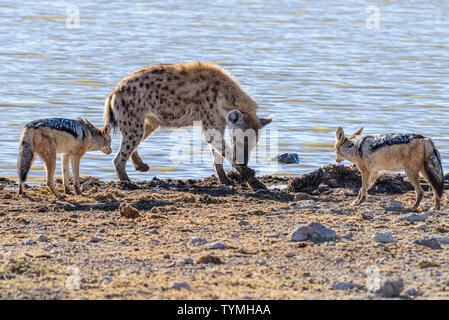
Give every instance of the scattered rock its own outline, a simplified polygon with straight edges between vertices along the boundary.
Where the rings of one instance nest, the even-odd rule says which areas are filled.
[[[346,215],[347,213],[341,210],[337,209],[330,209],[329,212],[330,214],[337,215]]]
[[[30,239],[31,240],[28,240],[24,241],[24,244],[27,245],[32,245],[36,243],[34,241]]]
[[[309,194],[301,192],[296,192],[298,193],[295,193],[294,197],[294,201],[313,200],[311,196]]]
[[[449,237],[441,236],[435,236],[434,239],[435,239],[441,243],[445,244],[449,244]]]
[[[159,233],[157,228],[153,228],[148,232],[151,234],[153,234],[158,235]]]
[[[193,264],[194,262],[192,258],[189,257],[184,259],[184,264]]]
[[[121,203],[120,206],[119,211],[120,209],[120,214],[122,217],[129,218],[137,218],[141,216],[141,215],[138,210],[126,203]]]
[[[347,282],[346,281],[342,282],[338,281],[334,281],[332,284],[332,289],[335,290],[351,290],[354,288],[361,288],[361,285],[357,284],[355,284],[351,281]]]
[[[315,201],[313,200],[300,200],[302,201],[298,201],[295,203],[294,204],[295,207],[298,207],[302,209],[310,209],[315,208]]]
[[[400,279],[381,279],[379,284],[379,288],[375,291],[375,293],[383,297],[396,297],[400,295],[404,288],[404,284],[402,279],[398,278]]]
[[[43,235],[44,234],[39,234],[37,238],[37,241],[40,242],[47,242],[48,240],[47,236]]]
[[[241,226],[245,226],[249,224],[248,222],[244,220],[241,220],[237,223]]]
[[[104,233],[105,232],[105,228],[100,228],[96,231],[99,233]]]
[[[398,221],[402,221],[417,222],[422,222],[426,221],[428,217],[428,213],[410,213],[398,219]]]
[[[427,260],[423,260],[418,263],[418,267],[421,269],[431,268],[436,267],[441,267],[441,265],[435,262]]]
[[[224,263],[222,259],[216,256],[211,255],[207,255],[199,258],[197,262],[199,264],[210,264],[208,263],[217,264],[222,264]]]
[[[371,239],[374,241],[381,243],[390,243],[398,241],[391,235],[392,234],[386,233],[378,232],[374,234]]]
[[[271,158],[271,161],[275,161],[280,163],[291,164],[295,164],[299,163],[299,157],[297,153],[284,153]]]
[[[389,211],[399,211],[401,210],[403,205],[402,202],[395,200],[390,199],[387,205],[386,210]]]
[[[183,289],[190,290],[190,285],[186,283],[180,283],[174,282],[171,284],[171,288],[173,289],[177,289],[178,290]]]
[[[207,245],[206,245],[208,249],[225,249],[226,247],[225,243],[221,241],[219,242],[208,243]]]
[[[329,241],[334,241],[336,238],[336,234],[333,230],[328,228],[317,222],[313,222],[308,225],[303,225],[298,227],[291,235],[291,241],[306,241],[308,240],[317,243]]]
[[[413,244],[419,245],[431,248],[432,249],[442,249],[442,248],[439,241],[435,238],[430,238],[428,239],[418,239],[413,241]]]
[[[90,242],[94,243],[98,243],[99,242],[104,241],[104,239],[96,237],[91,237],[90,240]]]
[[[197,238],[193,238],[190,242],[190,245],[193,246],[200,246],[208,242],[206,240],[202,238],[196,237]]]
[[[352,236],[353,236],[352,232],[348,232],[344,234],[341,236],[341,238],[349,240],[352,240]]]
[[[128,239],[124,239],[120,241],[121,246],[122,245],[126,245],[129,244],[129,240]]]
[[[410,288],[406,290],[405,289],[405,294],[406,294],[411,297],[416,297],[417,295],[417,290],[414,288]]]
[[[102,277],[98,282],[100,284],[104,284],[112,281],[112,278],[107,276],[106,277]]]
[[[172,257],[168,254],[163,254],[163,259],[169,259]]]

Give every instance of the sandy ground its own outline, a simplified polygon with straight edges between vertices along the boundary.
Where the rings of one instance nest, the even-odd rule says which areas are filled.
[[[58,200],[44,187],[28,187],[26,196],[17,197],[15,182],[0,178],[0,299],[381,299],[385,298],[369,290],[373,279],[403,279],[404,287],[397,299],[449,299],[448,244],[443,243],[449,233],[449,207],[445,198],[441,211],[429,211],[432,201],[432,192],[426,192],[420,211],[429,214],[422,221],[412,222],[400,219],[409,215],[406,208],[387,210],[389,199],[400,200],[405,207],[413,205],[414,191],[397,194],[371,190],[367,203],[356,208],[350,205],[356,195],[357,187],[317,185],[308,189],[308,195],[284,188],[293,178],[264,176],[260,179],[270,187],[269,192],[255,192],[237,181],[234,187],[220,186],[215,176],[200,180],[151,180],[128,185],[115,182],[100,182],[94,178],[84,177],[83,195],[69,195],[63,200]],[[335,241],[291,241],[291,235],[298,227],[316,221],[336,232]],[[412,243],[414,240],[433,238],[442,239],[437,249]],[[371,238],[378,232],[389,233],[396,241],[389,243],[378,243]],[[299,201],[311,197],[312,201]]]

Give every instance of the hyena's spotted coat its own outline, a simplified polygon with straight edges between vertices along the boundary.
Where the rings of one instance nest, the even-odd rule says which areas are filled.
[[[223,137],[227,122],[227,114],[234,109],[239,111],[231,113],[228,121],[232,124],[237,124],[240,129],[253,129],[258,137],[258,131],[265,125],[271,122],[271,118],[259,118],[256,114],[258,105],[252,97],[245,93],[231,75],[215,64],[198,62],[167,65],[157,65],[139,70],[124,78],[108,96],[105,103],[104,117],[106,123],[110,123],[114,128],[118,127],[122,137],[120,148],[114,160],[114,165],[118,176],[121,181],[130,181],[126,172],[126,162],[130,157],[135,169],[141,171],[149,170],[148,165],[143,162],[137,151],[138,144],[149,136],[152,132],[160,126],[169,127],[179,127],[192,125],[194,121],[201,121],[202,127],[206,140],[210,145],[216,171],[221,182],[225,184],[231,184],[223,169],[222,157],[229,160],[254,189],[262,189],[266,187],[254,177],[254,171],[247,167],[247,161],[237,163],[230,147],[224,142]],[[213,138],[206,133],[213,131],[218,132],[222,139]]]

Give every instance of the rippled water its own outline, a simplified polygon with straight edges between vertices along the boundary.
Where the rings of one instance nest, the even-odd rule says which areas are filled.
[[[270,137],[277,131],[280,152],[298,152],[301,160],[300,165],[283,165],[273,169],[275,173],[297,175],[333,161],[332,145],[336,126],[343,126],[348,133],[365,126],[365,133],[416,132],[432,137],[440,149],[445,170],[449,169],[449,132],[448,126],[449,80],[449,3],[445,1],[371,1],[379,10],[380,25],[376,31],[366,27],[366,1],[346,0],[337,5],[328,1],[188,1],[138,2],[130,1],[78,1],[80,29],[66,28],[66,3],[53,1],[27,2],[1,1],[0,8],[0,133],[1,138],[0,175],[15,177],[19,135],[23,125],[32,120],[47,117],[86,117],[101,126],[104,98],[124,76],[139,68],[154,64],[202,60],[218,63],[231,72],[247,91],[260,102],[260,115],[274,114],[275,119],[271,126]],[[170,154],[176,144],[170,133],[172,129],[159,129],[139,147],[140,153],[152,168],[148,173],[138,173],[128,164],[129,175],[135,179],[201,177],[214,173],[211,162],[207,161],[197,164],[175,164],[170,161]],[[115,179],[111,156],[92,151],[81,161],[81,174],[98,176],[104,179]],[[38,158],[30,175],[30,181],[38,181],[44,177],[43,162]],[[120,138],[117,134],[113,138],[113,151],[117,150]],[[267,164],[256,163],[252,165],[262,173]],[[203,158],[210,159],[204,144]],[[262,159],[271,155],[263,153]]]

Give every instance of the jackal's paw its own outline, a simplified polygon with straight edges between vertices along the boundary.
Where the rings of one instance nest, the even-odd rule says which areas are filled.
[[[354,206],[358,206],[361,202],[359,200],[355,200],[351,202],[351,205]]]
[[[264,190],[268,190],[268,188],[260,181],[255,177],[252,177],[247,181],[250,187],[255,191]]]
[[[150,167],[147,164],[142,162],[143,163],[135,164],[133,163],[134,168],[138,171],[145,172],[149,171]]]

